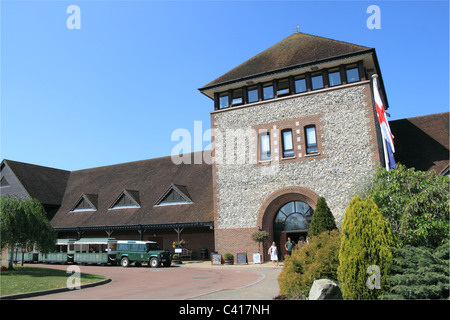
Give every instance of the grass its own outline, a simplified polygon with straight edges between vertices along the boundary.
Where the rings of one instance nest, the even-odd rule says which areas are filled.
[[[5,296],[9,295],[39,291],[67,287],[67,281],[73,273],[67,273],[66,270],[60,270],[47,268],[33,267],[25,267],[15,266],[13,270],[5,270],[0,272],[0,296]],[[97,282],[108,278],[104,276],[83,273],[80,273],[81,285]]]

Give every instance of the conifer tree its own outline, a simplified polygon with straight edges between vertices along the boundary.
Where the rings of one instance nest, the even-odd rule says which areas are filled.
[[[338,275],[342,284],[341,291],[344,299],[376,299],[383,293],[387,286],[386,282],[386,278],[388,274],[388,264],[392,263],[392,255],[391,248],[395,243],[394,237],[388,223],[379,211],[375,203],[369,198],[365,201],[361,200],[359,196],[355,196],[347,208],[345,214],[343,222],[342,231],[341,246],[339,254],[339,262]]]
[[[309,235],[314,236],[318,235],[324,231],[329,231],[337,229],[334,217],[331,211],[328,206],[324,197],[319,197],[318,202],[317,200],[316,208],[313,214],[311,223],[309,227]]]

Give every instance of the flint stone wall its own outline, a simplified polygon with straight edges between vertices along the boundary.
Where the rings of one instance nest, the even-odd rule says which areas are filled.
[[[214,147],[218,156],[215,168],[216,194],[216,228],[222,229],[233,228],[256,228],[257,213],[263,202],[272,192],[287,186],[300,186],[311,190],[325,198],[338,223],[342,220],[346,207],[353,196],[358,185],[380,164],[374,113],[369,82],[338,89],[330,89],[315,93],[261,103],[257,105],[214,113],[212,117],[212,127],[223,134],[223,139],[218,139]],[[281,159],[278,165],[258,165],[256,158],[256,136],[249,137],[246,143],[237,143],[227,139],[226,130],[249,130],[262,124],[320,115],[317,139],[321,141],[323,150],[319,156],[305,156],[302,149],[302,161],[285,162]],[[224,163],[231,151],[241,156],[244,149],[247,162]],[[229,143],[235,143],[234,148],[229,148]]]

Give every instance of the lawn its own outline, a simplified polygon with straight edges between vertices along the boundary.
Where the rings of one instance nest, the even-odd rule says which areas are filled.
[[[67,281],[72,274],[71,272],[67,274],[66,270],[60,270],[47,268],[33,267],[25,267],[15,266],[13,271],[5,270],[0,272],[0,296],[3,296],[52,289],[67,287]],[[81,273],[81,285],[97,282],[105,279],[108,277],[97,275]]]

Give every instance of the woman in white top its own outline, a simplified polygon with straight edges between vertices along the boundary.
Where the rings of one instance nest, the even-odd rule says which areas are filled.
[[[280,265],[278,263],[277,248],[275,242],[273,242],[271,247],[270,247],[268,252],[271,257],[271,259],[274,266],[276,260],[276,266]]]

